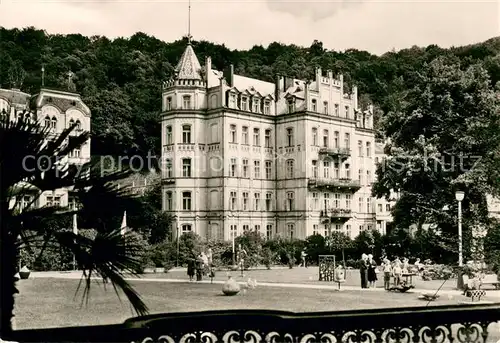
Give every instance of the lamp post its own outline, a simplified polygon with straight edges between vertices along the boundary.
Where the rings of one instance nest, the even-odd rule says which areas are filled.
[[[455,197],[458,202],[458,232],[459,248],[458,246],[459,252],[458,263],[459,267],[463,267],[463,260],[462,233],[462,202],[464,198],[464,192],[462,191],[456,191],[455,196]]]
[[[456,191],[455,198],[458,202],[458,240],[459,245],[458,249],[459,255],[458,259],[459,271],[457,277],[457,288],[461,291],[464,287],[463,276],[461,267],[463,266],[462,239],[462,202],[464,198],[464,191]]]

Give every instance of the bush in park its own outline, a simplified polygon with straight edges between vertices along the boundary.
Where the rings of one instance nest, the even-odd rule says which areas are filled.
[[[219,241],[215,240],[209,240],[206,245],[206,246],[212,250],[212,263],[215,268],[220,268],[226,266],[232,265],[232,242]]]
[[[261,263],[262,249],[264,242],[263,237],[260,232],[256,231],[246,231],[240,236],[235,239],[236,250],[240,244],[247,254],[244,261],[245,265],[244,268],[246,269],[257,266]]]

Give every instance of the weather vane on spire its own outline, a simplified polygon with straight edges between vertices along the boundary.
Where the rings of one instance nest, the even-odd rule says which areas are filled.
[[[192,39],[191,32],[191,0],[188,0],[188,36],[187,34],[188,43],[191,43],[191,37]]]

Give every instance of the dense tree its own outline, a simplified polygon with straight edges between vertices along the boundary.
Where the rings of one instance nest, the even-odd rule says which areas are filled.
[[[413,87],[399,94],[400,99],[392,105],[392,111],[386,113],[382,120],[383,133],[392,140],[387,150],[389,158],[377,168],[378,181],[373,188],[373,194],[379,197],[389,197],[391,190],[400,191],[400,198],[393,211],[395,222],[400,228],[407,228],[414,223],[419,231],[425,223],[436,223],[442,233],[441,241],[448,242],[448,247],[455,250],[457,225],[455,191],[460,189],[466,192],[463,207],[464,228],[469,232],[474,225],[488,226],[486,194],[499,194],[498,173],[500,141],[500,104],[498,95],[492,88],[488,74],[481,64],[461,65],[458,58],[440,57],[426,65],[413,79]],[[442,210],[446,205],[450,211]]]
[[[77,90],[94,112],[92,128],[92,151],[96,155],[153,152],[158,154],[160,146],[160,128],[159,121],[161,83],[170,77],[187,43],[186,37],[168,44],[139,31],[129,38],[117,38],[113,40],[100,36],[86,37],[78,34],[66,35],[52,35],[32,27],[23,29],[0,29],[0,87],[13,87],[21,83],[24,91],[35,93],[41,85],[41,66],[45,66],[45,87],[65,87],[66,72],[73,71]],[[463,47],[443,49],[433,45],[426,47],[414,47],[378,56],[351,48],[343,52],[330,50],[320,41],[315,40],[308,48],[274,42],[267,47],[255,46],[247,51],[230,50],[226,46],[204,41],[192,42],[202,65],[206,56],[211,56],[213,67],[220,70],[232,64],[237,72],[249,77],[253,77],[273,82],[277,73],[302,78],[313,78],[315,67],[343,74],[348,88],[356,84],[364,98],[359,103],[374,102],[378,109],[377,118],[391,109],[398,102],[401,92],[410,89],[423,66],[439,56],[455,57],[467,66],[484,60],[493,86],[500,78],[500,39],[496,38],[480,44]]]

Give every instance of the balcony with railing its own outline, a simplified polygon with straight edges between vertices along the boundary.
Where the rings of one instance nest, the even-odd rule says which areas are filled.
[[[347,221],[352,218],[352,210],[350,209],[338,208],[333,208],[329,209],[320,211],[320,215],[322,223],[326,220],[323,219],[328,219],[330,223],[342,223]]]
[[[318,178],[312,178],[308,180],[308,185],[309,189],[313,190],[318,189],[322,190],[339,191],[346,191],[355,192],[361,188],[360,181],[346,178],[335,178],[337,179],[330,178],[326,179]]]
[[[320,157],[324,157],[324,156],[340,158],[342,160],[344,160],[348,158],[351,154],[351,152],[349,148],[345,148],[341,147],[332,148],[322,147],[324,148],[320,148],[318,153]]]
[[[122,324],[110,325],[22,330],[1,338],[19,342],[167,342],[204,342],[209,343],[222,342],[298,342],[310,343],[317,342],[364,342],[369,343],[408,342],[428,343],[435,342],[496,342],[500,337],[498,333],[493,327],[500,317],[498,304],[480,305],[428,306],[405,308],[378,309],[326,312],[298,313],[269,310],[227,310],[170,314],[159,314],[129,319]]]

